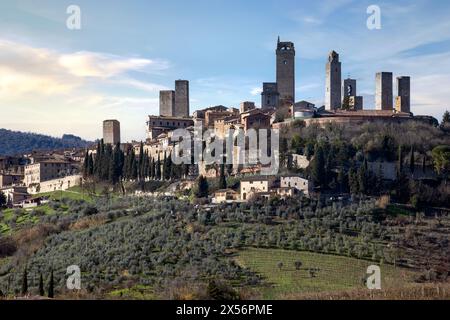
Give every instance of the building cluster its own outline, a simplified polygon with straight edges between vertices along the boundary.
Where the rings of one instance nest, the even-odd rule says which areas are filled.
[[[341,63],[339,60],[339,54],[334,51],[330,52],[326,66],[326,81],[325,104],[325,109],[331,111],[342,109],[347,110],[363,110],[363,97],[357,95],[357,86],[356,79],[346,79],[341,82]],[[395,105],[393,102],[393,74],[390,72],[378,72],[376,76],[375,103],[375,110],[409,114],[410,112],[410,77],[406,76],[397,77],[396,82],[397,94],[395,98]]]
[[[295,119],[302,119],[307,126],[313,123],[324,125],[330,122],[343,123],[354,123],[370,121],[408,121],[416,119],[410,112],[410,78],[405,76],[397,77],[397,93],[394,106],[392,73],[386,72],[376,73],[376,109],[365,111],[363,97],[357,94],[357,80],[349,78],[342,81],[341,74],[342,68],[338,53],[333,51],[329,54],[326,67],[325,105],[317,109],[313,103],[303,100],[295,102],[295,43],[282,41],[278,38],[276,50],[276,82],[266,82],[262,83],[261,103],[259,107],[252,101],[241,102],[239,108],[218,105],[196,110],[190,115],[189,84],[187,80],[175,80],[175,90],[160,90],[159,115],[149,115],[146,123],[147,137],[143,150],[155,161],[173,152],[177,142],[172,139],[175,130],[184,129],[192,133],[197,128],[214,130],[216,137],[223,139],[231,129],[235,130],[240,129],[246,132],[250,129],[268,129],[291,125]],[[277,193],[278,195],[286,191],[283,182],[287,178],[279,177],[280,184],[278,188],[264,179],[264,190],[258,190],[258,182],[242,180],[240,199],[247,200],[251,192],[242,190],[247,187],[254,192]],[[107,120],[104,124],[104,142],[117,144],[120,140],[120,126],[117,120]],[[201,174],[208,177],[218,176],[218,171],[200,163],[195,174]],[[253,175],[261,170],[261,166],[256,166],[238,170],[234,167],[232,174]],[[130,144],[121,144],[122,149],[139,151],[141,142],[134,142]],[[222,198],[235,197],[230,190],[221,190]],[[301,167],[306,165],[300,155],[292,155],[298,158]],[[306,189],[310,189],[310,184],[306,183]],[[307,192],[304,188],[299,191]],[[284,120],[280,120],[280,114]]]
[[[221,203],[244,202],[252,199],[263,198],[268,199],[272,197],[277,196],[282,199],[293,196],[297,194],[302,194],[308,197],[313,190],[312,182],[298,175],[264,176],[253,175],[242,178],[240,184],[240,193],[231,189],[227,189],[219,190],[214,193],[213,202],[216,203]]]
[[[81,183],[80,169],[80,165],[84,157],[84,150],[65,150],[67,151],[41,152],[35,152],[21,156],[16,156],[0,157],[0,191],[7,197],[7,206],[26,207],[31,207],[37,205],[40,199],[35,199],[34,194],[51,192],[59,190],[66,190]]]

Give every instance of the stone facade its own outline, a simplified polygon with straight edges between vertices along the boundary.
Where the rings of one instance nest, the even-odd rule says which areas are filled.
[[[352,79],[348,78],[342,81],[342,98],[344,101],[345,97],[357,96],[357,84],[356,79]]]
[[[350,109],[355,110],[363,110],[363,97],[361,96],[350,96],[346,98],[348,98],[348,102]]]
[[[399,112],[410,112],[410,77],[404,76],[400,77],[397,77],[397,91],[396,110]]]
[[[52,160],[48,160],[37,163],[28,165],[25,168],[24,180],[24,184],[27,186],[39,184],[43,182],[71,175],[72,175],[79,170],[73,165],[75,164],[68,162],[64,161]]]
[[[376,81],[375,102],[375,106],[376,110],[393,110],[393,76],[391,72],[380,72],[376,74]]]
[[[282,42],[278,39],[277,47],[276,52],[276,81],[278,88],[279,98],[282,102],[289,103],[295,103],[295,50],[294,43],[290,42]]]
[[[75,186],[77,186],[81,184],[82,179],[81,175],[73,175],[42,182],[38,185],[33,185],[28,188],[28,193],[33,194],[50,192],[59,191],[63,191]]]
[[[275,178],[271,176],[251,176],[253,177],[242,178],[240,184],[240,190],[241,200],[246,201],[258,193],[266,193],[270,191],[274,185]]]
[[[165,132],[177,129],[183,128],[187,128],[194,125],[194,121],[190,118],[178,117],[154,116],[149,116],[149,120],[147,122],[147,135],[150,140],[156,139],[159,135]]]
[[[164,91],[160,91],[160,103],[159,101],[160,107],[160,116],[172,117],[174,113],[175,101],[175,91],[173,90],[162,90]]]
[[[174,112],[171,116],[180,117],[189,117],[190,112],[189,99],[189,81],[185,80],[179,80],[175,81],[175,95],[174,108]]]
[[[294,188],[298,190],[299,191],[303,192],[304,195],[308,196],[312,190],[312,183],[306,179],[303,178],[299,176],[282,176],[280,179],[280,187],[283,188]]]
[[[120,122],[116,120],[105,120],[103,123],[103,139],[105,144],[110,144],[115,145],[120,142]]]
[[[333,110],[341,108],[341,62],[339,62],[339,55],[335,51],[331,51],[328,57],[328,61],[326,65],[326,83],[325,106],[326,110]]]
[[[266,83],[263,83],[263,91],[261,94],[261,107],[264,108],[277,108],[279,104],[279,96],[277,83],[268,82],[264,82]]]
[[[241,102],[240,107],[240,113],[242,113],[255,109],[256,107],[254,102],[246,101],[245,102]]]

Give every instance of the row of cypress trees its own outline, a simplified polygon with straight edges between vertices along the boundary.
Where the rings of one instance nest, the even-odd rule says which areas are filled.
[[[167,180],[178,179],[189,174],[190,164],[175,165],[172,161],[171,154],[164,153],[164,158],[162,159],[158,156],[157,161],[150,157],[144,150],[143,143],[141,142],[139,153],[137,156],[133,148],[126,154],[120,149],[120,142],[114,148],[109,144],[104,144],[103,139],[97,143],[97,152],[95,156],[87,151],[85,155],[83,170],[84,177],[93,177],[101,181],[106,181],[115,184],[123,180],[132,180],[145,181],[146,179],[161,180]]]
[[[21,293],[23,297],[29,293],[28,282],[28,274],[27,267],[25,266],[22,278],[22,286]],[[47,296],[50,298],[54,298],[54,279],[53,268],[50,272],[50,277],[48,285]],[[38,292],[39,296],[45,296],[44,283],[43,276],[40,272],[39,279]]]

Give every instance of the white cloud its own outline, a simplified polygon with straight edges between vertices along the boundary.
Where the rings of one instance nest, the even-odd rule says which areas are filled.
[[[262,89],[260,87],[257,87],[253,88],[250,92],[251,95],[253,96],[257,96],[261,94],[262,93]]]
[[[2,113],[0,120],[0,127],[58,135],[65,133],[73,133],[91,139],[101,138],[101,121],[106,118],[116,118],[120,120],[124,129],[123,136],[125,140],[145,138],[145,116],[158,111],[158,92],[166,87],[146,80],[150,74],[156,74],[170,67],[168,61],[114,55],[87,51],[71,53],[64,53],[48,48],[39,48],[17,41],[0,39],[0,109]],[[139,72],[139,79],[135,78],[137,72]]]

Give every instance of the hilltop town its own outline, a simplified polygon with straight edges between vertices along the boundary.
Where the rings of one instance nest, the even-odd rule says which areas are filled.
[[[375,75],[375,109],[365,109],[363,98],[357,94],[357,80],[349,78],[342,80],[342,66],[336,51],[329,52],[326,67],[325,106],[316,107],[312,102],[295,100],[295,47],[293,42],[283,42],[278,39],[276,49],[276,82],[263,82],[260,105],[255,102],[245,101],[237,108],[220,105],[197,110],[190,112],[189,80],[175,80],[175,90],[160,91],[159,115],[149,115],[146,122],[147,130],[147,139],[143,142],[121,142],[120,120],[105,120],[103,124],[103,145],[118,146],[125,155],[144,153],[148,159],[146,179],[165,179],[149,172],[158,164],[164,172],[164,160],[171,156],[179,143],[173,139],[173,132],[178,129],[184,129],[194,136],[194,129],[213,130],[216,139],[227,139],[231,130],[241,130],[245,133],[252,129],[277,129],[284,133],[295,126],[310,127],[336,125],[355,127],[370,123],[391,124],[428,124],[434,127],[438,124],[437,120],[429,116],[414,115],[411,110],[410,76],[400,76],[396,77],[396,89],[394,97],[392,72],[380,72]],[[82,149],[58,150],[51,152],[34,152],[30,154],[0,158],[0,188],[6,196],[8,205],[26,207],[38,206],[40,199],[36,194],[68,189],[80,185],[88,178],[87,169],[89,155],[94,158],[98,151],[98,146],[94,145],[86,151]],[[263,165],[259,163],[239,165],[236,158],[240,150],[236,145],[232,152],[233,159],[227,162],[227,175],[241,177],[240,190],[225,189],[217,191],[213,201],[244,201],[253,196],[285,196],[299,192],[308,195],[315,190],[314,181],[304,173],[310,164],[311,156],[304,151],[297,153],[284,151],[286,160],[284,164],[297,169],[297,174],[274,177],[258,176]],[[189,166],[179,178],[193,180],[200,175],[206,178],[214,178],[220,175],[219,164],[212,165],[201,161],[194,166]],[[369,167],[373,173],[382,175],[384,179],[396,180],[396,164],[392,162],[377,163],[370,161]],[[251,180],[251,188],[246,183]]]

